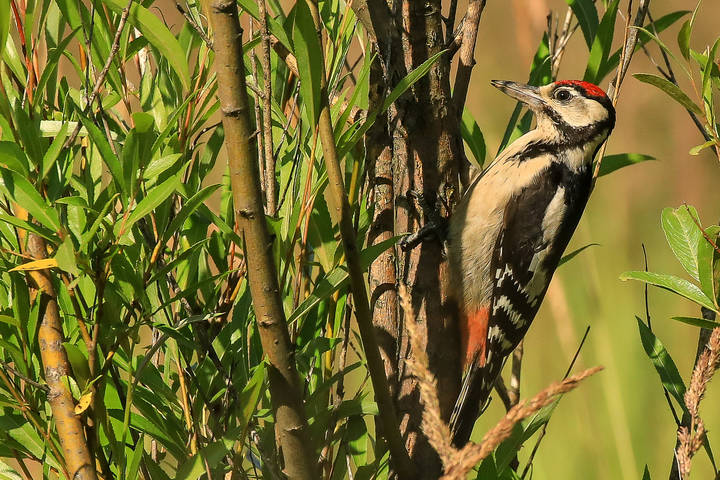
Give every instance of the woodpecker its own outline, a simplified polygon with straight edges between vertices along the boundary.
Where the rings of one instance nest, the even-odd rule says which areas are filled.
[[[615,113],[612,103],[604,91],[595,85],[578,80],[563,80],[539,87],[507,81],[492,81],[491,84],[528,107],[536,116],[536,128],[514,141],[471,183],[450,219],[448,238],[448,255],[450,270],[450,297],[458,305],[463,369],[462,387],[450,420],[455,446],[462,446],[468,441],[481,407],[485,404],[507,357],[525,335],[541,303],[557,265],[579,221],[591,191],[593,158],[614,127]]]

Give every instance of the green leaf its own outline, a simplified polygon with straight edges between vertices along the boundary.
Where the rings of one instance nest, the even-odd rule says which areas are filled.
[[[386,98],[383,104],[382,110],[383,112],[415,83],[427,74],[432,67],[447,50],[443,50],[430,57],[420,65],[409,73],[397,84]]]
[[[619,4],[619,0],[614,0],[608,7],[598,27],[596,36],[593,41],[588,62],[584,76],[584,80],[594,83],[600,83],[599,73],[608,60],[614,34],[616,16]]]
[[[641,82],[655,86],[664,92],[688,110],[698,115],[703,116],[704,114],[702,110],[676,85],[665,79],[656,75],[639,73],[632,75]]]
[[[77,32],[81,27],[78,26],[69,33],[55,48],[48,52],[48,56],[42,73],[36,87],[36,93],[33,104],[36,109],[40,102],[42,102],[45,97],[42,93],[49,80],[54,76],[58,66],[59,61],[63,54],[66,54],[67,47],[74,37]]]
[[[185,51],[172,33],[162,21],[139,3],[133,2],[131,6],[128,21],[141,32],[151,45],[157,49],[168,62],[180,79],[186,91],[190,89],[190,76],[188,64],[185,58]],[[127,5],[126,0],[103,0],[115,13],[120,13]]]
[[[647,465],[645,465],[642,480],[651,480],[651,478],[649,470]]]
[[[699,280],[698,257],[698,250],[702,237],[702,233],[695,222],[698,218],[698,214],[694,207],[688,207],[682,206],[675,209],[669,207],[664,209],[661,216],[661,224],[668,243],[676,257],[685,269],[695,280]]]
[[[247,431],[247,427],[257,407],[264,384],[267,372],[265,363],[263,362],[256,367],[252,376],[239,395],[239,399],[240,411],[237,419],[238,423],[237,427],[241,433],[236,439],[240,441],[244,441]]]
[[[700,285],[703,293],[711,299],[716,300],[718,296],[717,281],[714,269],[714,261],[716,256],[715,247],[707,240],[710,239],[717,247],[718,243],[718,235],[720,232],[720,227],[716,225],[705,228],[704,235],[700,235],[697,251],[698,273]]]
[[[41,178],[45,178],[55,163],[62,150],[62,148],[67,137],[68,127],[68,123],[63,123],[61,128],[43,157],[42,162],[42,173]]]
[[[720,323],[704,319],[704,318],[689,317],[679,316],[672,317],[672,319],[692,326],[709,329],[711,330],[719,326],[720,326]]]
[[[2,141],[0,144],[0,166],[4,166],[11,170],[16,172],[26,177],[29,177],[29,161],[25,153],[16,142]]]
[[[347,448],[352,457],[356,467],[360,467],[367,464],[367,459],[368,441],[369,439],[367,426],[362,416],[353,416],[348,419],[346,428]]]
[[[186,460],[178,469],[174,478],[177,480],[196,480],[206,473],[205,462],[212,468],[216,466],[224,457],[228,449],[224,441],[220,440],[213,443],[203,448],[195,455]]]
[[[128,217],[126,221],[118,221],[114,229],[114,234],[118,237],[124,236],[136,222],[147,215],[174,193],[180,185],[181,181],[178,176],[174,176],[150,190],[145,198],[139,202],[137,206]]]
[[[684,10],[670,13],[647,25],[647,30],[651,32],[655,32],[659,33],[665,30],[674,24],[681,18],[691,12]],[[604,79],[610,71],[618,66],[622,52],[622,47],[614,52],[598,73],[598,79]],[[642,29],[638,29],[637,44],[635,48],[635,53],[639,50],[651,40],[653,36],[648,34]]]
[[[697,145],[693,147],[689,150],[689,154],[694,156],[699,155],[700,152],[705,149],[713,146],[717,144],[716,140],[712,139],[711,139],[699,145]]]
[[[57,212],[51,207],[46,204],[44,200],[31,183],[25,178],[19,174],[2,167],[0,167],[2,174],[0,181],[0,191],[6,195],[29,212],[32,216],[44,226],[55,232],[60,231],[61,227]]]
[[[10,0],[0,0],[0,58],[2,58],[6,44],[9,32],[10,24],[10,15],[11,9]]]
[[[62,342],[66,352],[74,374],[74,377],[81,389],[84,388],[89,380],[90,373],[87,356],[77,346],[69,342]]]
[[[608,155],[603,158],[600,168],[599,176],[603,176],[611,173],[621,168],[650,160],[655,160],[655,158],[649,155],[634,153],[624,153],[622,154]]]
[[[0,460],[0,480],[24,480],[17,471],[5,463]],[[0,7],[1,9],[5,7]]]
[[[80,273],[76,263],[75,255],[71,238],[68,236],[59,247],[54,257],[58,264],[58,268],[67,272],[77,277]]]
[[[571,8],[580,25],[587,44],[588,48],[592,47],[598,27],[598,14],[593,0],[566,0],[566,2]]]
[[[468,109],[464,107],[461,124],[461,133],[463,138],[474,157],[476,167],[481,168],[485,161],[486,151],[486,147],[483,134],[474,118]]]
[[[51,230],[45,227],[22,220],[16,217],[5,214],[0,214],[0,222],[4,222],[38,235],[55,244],[59,243],[59,237]]]
[[[599,246],[599,244],[597,243],[591,243],[579,248],[568,254],[564,255],[561,259],[558,264],[558,267],[571,260],[583,251],[590,247],[595,246]]]
[[[690,57],[690,50],[689,43],[692,25],[690,20],[686,20],[683,24],[678,34],[678,45],[682,55],[688,61]],[[693,13],[693,20],[695,15]]]
[[[645,324],[640,318],[636,317],[642,344],[647,356],[651,361],[657,372],[665,389],[670,393],[684,410],[686,409],[684,401],[684,396],[686,389],[681,376],[672,358],[665,348],[663,344]]]
[[[678,34],[678,45],[682,55],[688,61],[690,57],[690,38],[697,13],[701,3],[699,0],[690,19],[683,24]]]
[[[139,470],[140,462],[143,457],[144,451],[144,433],[140,433],[139,437],[132,455],[129,463],[127,467],[126,473],[124,477],[127,480],[137,480]]]
[[[86,129],[93,146],[98,149],[101,157],[107,166],[119,192],[126,192],[123,171],[123,165],[113,151],[109,142],[112,139],[107,139],[103,133],[99,129],[90,119],[83,115],[79,115],[80,120]]]
[[[221,185],[215,184],[204,188],[191,197],[183,206],[181,210],[174,217],[165,232],[164,239],[167,240],[169,236],[181,229],[189,216],[196,211],[199,206],[205,202]]]
[[[173,165],[182,157],[182,153],[174,153],[163,157],[153,160],[148,164],[143,173],[143,178],[147,179],[151,179],[156,177]]]
[[[320,43],[309,6],[304,0],[295,4],[295,19],[293,29],[293,44],[300,77],[300,91],[310,119],[314,124],[318,118],[320,110],[322,76],[324,71],[323,50]]]
[[[281,23],[277,19],[270,15],[267,15],[268,28],[271,34],[277,38],[283,46],[292,51],[293,45]],[[258,6],[256,0],[239,0],[238,2],[241,8],[249,14],[256,20],[260,19]]]
[[[631,271],[623,273],[620,277],[621,280],[636,280],[656,286],[671,291],[713,311],[717,311],[717,309],[711,300],[694,284],[686,280],[671,275],[640,271]]]
[[[344,266],[338,266],[318,282],[312,292],[292,313],[288,318],[288,323],[294,322],[322,301],[328,298],[336,291],[342,288],[347,284],[349,277],[347,270]],[[396,236],[372,246],[368,247],[361,252],[361,262],[363,269],[367,269],[372,262],[382,253],[396,243],[400,236]]]

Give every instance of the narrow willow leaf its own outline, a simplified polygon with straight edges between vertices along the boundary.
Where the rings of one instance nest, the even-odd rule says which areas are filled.
[[[129,232],[133,224],[150,213],[158,206],[173,194],[181,184],[179,176],[174,176],[150,190],[145,198],[139,202],[137,206],[128,217],[126,221],[118,221],[114,230],[116,237],[120,237]]]
[[[5,214],[0,214],[0,222],[4,222],[19,228],[38,235],[54,244],[59,243],[59,237],[51,230],[43,226],[22,220],[16,217]]]
[[[126,191],[124,180],[123,165],[113,151],[111,147],[108,139],[91,120],[83,115],[80,115],[80,119],[87,131],[92,144],[99,152],[101,157],[108,168],[118,190],[122,193]],[[124,195],[122,198],[125,199]]]
[[[685,411],[684,395],[686,388],[676,365],[662,343],[646,325],[640,318],[636,317],[642,345],[649,359],[650,359],[658,374],[664,387]]]
[[[80,272],[77,266],[73,245],[71,238],[68,236],[58,248],[54,258],[57,262],[58,268],[71,274],[76,276],[80,274]]]
[[[599,246],[599,244],[597,243],[591,243],[577,249],[570,253],[563,256],[559,262],[558,265],[559,266],[564,264],[571,260],[583,251],[593,246]]]
[[[691,20],[686,20],[683,24],[678,34],[678,38],[677,39],[679,48],[682,55],[688,61],[690,57],[690,50],[689,43],[691,31]],[[695,15],[693,13],[693,20]]]
[[[486,151],[486,147],[483,134],[474,118],[466,107],[463,112],[461,124],[461,132],[463,139],[472,153],[475,161],[475,166],[481,169],[485,161]]]
[[[588,62],[583,80],[598,84],[600,79],[598,75],[607,61],[609,56],[615,29],[615,23],[619,2],[619,0],[614,0],[608,7],[600,23],[595,37],[593,41]]]
[[[720,323],[708,320],[701,318],[692,317],[676,316],[672,317],[672,319],[692,326],[709,329],[711,330],[719,326],[720,326]]]
[[[665,30],[674,24],[684,16],[690,13],[690,11],[684,10],[670,13],[647,25],[647,30],[653,32],[659,33]],[[622,52],[622,46],[612,54],[598,73],[597,78],[603,79],[614,69],[619,65]],[[638,30],[637,44],[635,48],[635,53],[650,41],[654,38],[641,29]]]
[[[211,185],[202,189],[185,202],[181,210],[174,217],[165,232],[164,239],[167,240],[169,236],[180,230],[189,216],[196,211],[198,207],[214,193],[221,185],[217,184],[215,185]]]
[[[268,28],[271,34],[279,40],[282,45],[291,50],[293,45],[285,30],[282,25],[277,19],[270,15],[267,15]],[[239,0],[238,3],[240,7],[253,17],[256,21],[260,19],[258,6],[256,0]],[[276,10],[276,12],[280,12],[283,10]]]
[[[593,41],[596,37],[596,33],[599,21],[597,12],[594,0],[566,0],[566,3],[570,6],[580,25],[586,42],[589,49],[593,46]]]
[[[23,480],[23,477],[13,468],[4,462],[0,461],[0,480]],[[0,7],[1,9],[6,7]],[[9,7],[7,7],[7,8],[9,12]]]
[[[68,129],[68,124],[64,122],[61,128],[43,157],[42,162],[42,173],[41,178],[45,178],[57,160],[62,150],[62,148],[67,137]]]
[[[180,79],[186,91],[190,89],[190,74],[184,51],[175,37],[164,23],[155,15],[140,4],[133,2],[131,6],[128,21],[141,32],[151,45],[157,49],[168,62]],[[126,0],[102,0],[114,11],[119,14],[127,5]]]
[[[9,32],[10,24],[10,17],[11,7],[10,0],[0,0],[0,58],[2,58]]]
[[[655,158],[649,155],[634,153],[622,153],[624,154],[606,155],[603,159],[600,167],[599,176],[603,176],[611,173],[621,168],[650,160],[655,160]]]
[[[688,207],[682,206],[674,209],[669,207],[664,209],[661,216],[661,224],[668,243],[676,257],[685,269],[695,280],[699,280],[698,249],[703,239],[701,230],[694,221],[698,219],[698,214],[694,207]]]
[[[48,52],[48,56],[42,73],[36,87],[36,94],[34,100],[35,109],[41,103],[46,96],[42,94],[48,82],[55,74],[61,57],[66,54],[67,47],[74,37],[77,32],[81,27],[78,26],[69,33],[55,48]]]
[[[393,89],[383,103],[382,111],[387,110],[390,106],[396,100],[420,79],[426,75],[432,67],[447,50],[443,50],[430,57],[420,65],[405,76]]]
[[[47,205],[42,197],[31,183],[25,178],[16,172],[0,167],[2,174],[0,178],[0,191],[26,210],[38,221],[44,226],[55,232],[60,231],[61,227],[59,217],[56,211],[51,207]]]
[[[701,151],[705,149],[713,146],[717,144],[717,140],[712,139],[699,145],[697,145],[691,148],[688,153],[694,156],[699,155]]]
[[[671,275],[640,271],[631,271],[623,273],[620,277],[621,280],[636,280],[656,286],[671,291],[713,311],[717,311],[717,308],[711,300],[694,284],[686,280]]]
[[[718,289],[716,285],[717,279],[715,274],[714,265],[716,255],[715,248],[710,242],[711,240],[717,247],[718,243],[718,235],[720,232],[720,226],[715,225],[705,229],[704,233],[698,240],[699,244],[697,249],[698,269],[699,283],[704,294],[715,301],[717,306]]]
[[[195,480],[200,478],[205,474],[206,470],[205,464],[207,463],[211,468],[215,467],[219,461],[223,460],[228,449],[224,441],[217,441],[203,448],[195,455],[189,458],[180,465],[174,478],[177,480]]]
[[[657,87],[683,106],[683,107],[696,114],[702,116],[704,115],[703,111],[677,86],[664,78],[651,74],[638,73],[632,75],[640,81]]]
[[[321,87],[322,77],[324,70],[323,50],[320,44],[310,9],[307,2],[297,2],[295,6],[295,19],[293,29],[293,44],[300,77],[300,91],[310,119],[314,123],[318,120],[320,109]]]
[[[29,161],[27,156],[17,143],[8,141],[2,141],[0,144],[0,166],[3,166],[26,177],[30,177],[29,170],[30,172]]]
[[[57,260],[54,257],[49,259],[42,259],[29,262],[15,267],[9,270],[10,272],[19,271],[31,271],[44,270],[58,266]]]
[[[246,435],[248,426],[257,407],[263,387],[267,373],[264,361],[256,367],[252,376],[239,395],[239,405],[241,405],[241,410],[237,421],[240,422],[236,425],[241,433],[236,440],[243,441]]]

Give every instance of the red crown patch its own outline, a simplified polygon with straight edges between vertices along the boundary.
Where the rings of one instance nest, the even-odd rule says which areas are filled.
[[[583,81],[577,80],[562,80],[554,83],[557,85],[568,85],[580,87],[584,90],[587,96],[598,97],[603,97],[607,98],[606,93],[599,87],[591,83]]]

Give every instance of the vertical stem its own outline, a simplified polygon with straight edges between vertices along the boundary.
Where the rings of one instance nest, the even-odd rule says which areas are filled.
[[[40,293],[39,299],[42,303],[42,320],[38,332],[38,339],[44,370],[45,380],[50,390],[47,397],[51,407],[67,468],[73,480],[97,480],[96,474],[85,436],[81,417],[74,413],[75,402],[68,387],[66,376],[70,376],[71,368],[63,345],[64,337],[56,293],[48,270],[37,270],[30,273]],[[29,234],[27,250],[34,259],[43,259],[47,257],[46,245],[43,239],[33,234]]]
[[[292,479],[317,479],[317,456],[308,432],[308,426],[302,401],[302,387],[294,361],[294,352],[289,336],[281,299],[276,270],[271,253],[271,245],[264,214],[255,150],[250,144],[255,139],[250,128],[248,99],[242,45],[242,30],[239,23],[237,5],[234,0],[212,0],[209,4],[209,19],[214,29],[218,91],[225,134],[225,145],[228,153],[234,206],[238,223],[243,233],[249,285],[264,353],[267,357],[270,393],[275,419],[277,436],[284,463],[285,474]]]
[[[362,341],[382,425],[384,435],[390,451],[393,466],[399,477],[403,479],[416,478],[413,465],[410,460],[401,435],[393,401],[389,391],[388,384],[373,325],[357,241],[357,233],[353,227],[351,210],[344,184],[342,171],[337,153],[326,88],[326,76],[323,70],[322,77],[321,100],[322,104],[319,118],[318,129],[326,165],[331,193],[334,198],[334,207],[338,210],[340,231],[349,273],[352,294],[356,310],[356,317]],[[321,42],[321,23],[317,0],[307,0]]]
[[[265,164],[265,177],[267,214],[271,216],[275,215],[277,208],[277,200],[275,174],[275,161],[273,153],[272,126],[272,108],[271,103],[272,97],[271,74],[270,51],[270,37],[267,22],[267,16],[265,0],[258,0],[258,5],[261,29],[261,38],[262,54],[261,61],[264,77],[263,118],[263,123],[262,127]]]

